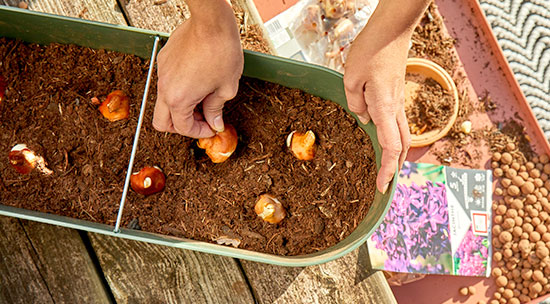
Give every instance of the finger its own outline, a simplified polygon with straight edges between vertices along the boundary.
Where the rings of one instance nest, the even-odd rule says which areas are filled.
[[[377,177],[377,187],[380,192],[384,193],[386,192],[393,177],[396,171],[402,150],[401,138],[396,116],[394,115],[370,113],[380,121],[376,122],[378,138],[382,151],[381,167]]]
[[[362,124],[367,124],[370,120],[370,116],[368,112],[367,106],[364,95],[362,82],[358,81],[349,80],[346,77],[344,80],[345,93],[349,110],[357,115]]]
[[[224,124],[223,120],[222,111],[224,104],[226,100],[220,96],[217,90],[216,92],[212,93],[208,95],[204,98],[202,102],[203,108],[203,114],[206,121],[210,126],[213,129],[218,132],[222,132],[224,129]]]
[[[402,151],[399,160],[399,169],[401,169],[406,158],[409,149],[411,144],[411,137],[409,127],[404,109],[397,112],[397,123],[400,131],[402,147]]]
[[[180,134],[186,136],[194,138],[202,138],[211,137],[215,135],[215,133],[210,127],[207,122],[201,119],[196,119],[194,112],[194,107],[188,107],[184,108],[171,108],[172,120],[175,131]]]
[[[162,132],[175,132],[172,121],[171,117],[170,110],[166,103],[162,100],[161,95],[158,95],[157,100],[155,104],[153,119],[152,124],[155,129]]]

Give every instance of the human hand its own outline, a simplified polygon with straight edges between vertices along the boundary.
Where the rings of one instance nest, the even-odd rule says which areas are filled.
[[[361,122],[366,125],[371,119],[377,128],[378,140],[382,149],[381,167],[376,182],[378,190],[382,193],[386,192],[396,170],[400,168],[405,160],[411,141],[410,133],[404,108],[404,84],[409,43],[415,25],[429,3],[427,0],[416,0],[404,2],[397,0],[386,0],[380,2],[378,7],[366,26],[353,42],[345,63],[344,84],[349,109],[357,115]]]
[[[404,109],[404,79],[408,45],[408,41],[395,41],[383,49],[373,54],[369,49],[370,45],[365,43],[364,36],[356,39],[353,44],[348,55],[345,66],[344,82],[347,100],[349,109],[357,115],[361,122],[366,125],[371,119],[377,127],[378,140],[382,149],[381,167],[377,179],[377,187],[380,192],[385,193],[397,168],[403,164],[411,141],[407,120]],[[405,46],[401,45],[406,42]]]
[[[224,103],[235,96],[238,89],[239,80],[243,70],[243,54],[240,42],[238,30],[231,7],[223,0],[213,8],[200,7],[212,4],[217,1],[213,0],[197,4],[193,7],[190,3],[192,17],[179,26],[171,35],[168,41],[158,54],[158,93],[154,111],[153,124],[154,128],[160,131],[177,133],[187,136],[197,138],[212,137],[215,131],[220,132],[224,130],[222,111]],[[202,115],[195,112],[195,108],[202,103]]]

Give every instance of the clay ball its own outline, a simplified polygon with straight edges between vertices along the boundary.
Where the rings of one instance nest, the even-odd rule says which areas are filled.
[[[512,185],[508,187],[507,192],[510,196],[514,196],[514,197],[519,195],[520,194],[520,190],[518,186],[514,185]],[[522,189],[523,191],[523,186]]]
[[[533,183],[529,181],[526,181],[521,188],[521,190],[523,194],[532,194],[535,189],[535,187]]]
[[[521,187],[525,182],[521,176],[517,175],[512,178],[512,183],[516,186]]]
[[[504,276],[500,275],[502,276],[497,277],[496,282],[497,286],[499,287],[503,287],[507,285],[508,281],[508,279]]]
[[[501,157],[501,161],[502,163],[507,165],[511,164],[513,159],[511,154],[507,152],[503,153],[502,153]]]

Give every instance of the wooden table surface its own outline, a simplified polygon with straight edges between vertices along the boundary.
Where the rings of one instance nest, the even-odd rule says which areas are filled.
[[[369,270],[367,250],[364,246],[342,258],[322,265],[298,268],[275,266],[133,241],[6,217],[0,217],[0,303],[244,303],[397,303],[382,273]],[[166,32],[170,32],[190,14],[182,0],[34,0],[28,2],[28,8],[32,10],[111,23],[128,25]],[[248,0],[234,1],[234,7],[242,7],[248,25],[258,24],[258,16]],[[0,5],[17,6],[20,2],[16,0],[0,0]]]

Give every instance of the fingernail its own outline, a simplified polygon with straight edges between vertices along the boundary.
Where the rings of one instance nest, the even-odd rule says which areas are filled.
[[[359,119],[361,123],[367,125],[370,120],[370,118],[366,117],[358,116]]]
[[[218,116],[214,118],[213,123],[213,128],[218,132],[223,132],[224,130],[224,125],[223,121],[222,116]]]
[[[385,194],[388,189],[389,185],[389,183],[386,183],[383,188],[383,192],[381,193]]]

